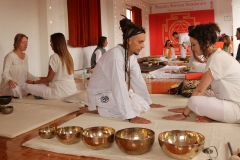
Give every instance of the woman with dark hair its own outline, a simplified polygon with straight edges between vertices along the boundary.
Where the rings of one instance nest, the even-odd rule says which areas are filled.
[[[26,90],[30,93],[36,96],[41,97],[45,99],[60,99],[74,94],[78,92],[77,91],[76,85],[74,79],[74,65],[73,60],[68,50],[65,38],[63,34],[61,33],[56,33],[51,35],[50,44],[52,48],[52,49],[55,53],[54,54],[50,56],[49,64],[49,68],[47,77],[41,77],[41,79],[36,81],[28,80],[25,82],[29,84],[27,85],[26,86]]]
[[[229,55],[233,56],[233,48],[231,42],[230,36],[226,35],[223,37],[223,42],[224,42],[222,50],[223,50],[228,53],[229,53]]]
[[[12,51],[5,56],[3,66],[2,78],[0,86],[0,95],[5,96],[12,96],[22,98],[27,96],[28,92],[23,89],[22,86],[26,84],[25,82],[27,79],[36,80],[39,78],[34,76],[28,72],[28,57],[26,53],[25,52],[27,48],[28,44],[28,37],[23,34],[19,33],[15,36],[14,41],[14,45],[13,43],[14,48],[13,51]]]
[[[196,121],[199,122],[210,122],[213,120],[229,123],[239,123],[240,121],[240,65],[234,58],[230,56],[224,51],[220,49],[215,47],[215,45],[217,38],[217,34],[220,33],[220,27],[215,23],[209,23],[207,24],[201,24],[196,26],[189,34],[192,47],[192,50],[198,54],[198,55],[202,55],[207,58],[207,62],[205,70],[200,82],[196,89],[193,91],[192,95],[189,99],[186,107],[177,109],[170,109],[169,112],[182,113],[177,115],[163,117],[164,119],[171,120],[183,120],[188,116],[191,111],[197,114]],[[210,84],[212,91],[206,91]]]
[[[105,47],[108,45],[107,37],[106,37],[103,36],[99,38],[98,43],[98,44],[92,55],[91,60],[91,69],[93,69],[96,65],[98,61],[101,57],[106,51]]]
[[[88,109],[85,111],[95,111],[97,110],[100,116],[107,117],[121,118],[125,120],[128,120],[132,123],[139,123],[143,124],[150,123],[152,122],[148,120],[139,116],[142,112],[146,112],[152,107],[164,107],[161,105],[153,104],[151,100],[147,89],[146,84],[141,74],[140,68],[135,55],[138,55],[142,48],[144,48],[145,35],[145,31],[143,28],[132,23],[130,19],[125,18],[120,21],[120,27],[122,31],[123,35],[123,44],[118,45],[105,53],[98,62],[90,79],[88,85],[87,89],[88,97]],[[129,92],[130,88],[136,93],[130,91]],[[126,82],[128,85],[127,87]]]
[[[175,51],[171,41],[169,40],[168,39],[165,43],[163,51],[163,56],[168,59],[171,60],[175,59],[178,57],[175,55]]]

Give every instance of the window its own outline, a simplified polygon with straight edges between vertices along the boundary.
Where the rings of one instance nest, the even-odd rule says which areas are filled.
[[[131,20],[132,20],[132,10],[128,8],[126,10],[126,17]]]

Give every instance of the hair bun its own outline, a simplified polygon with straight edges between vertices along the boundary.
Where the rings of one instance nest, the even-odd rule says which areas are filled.
[[[127,26],[130,26],[132,23],[130,19],[127,19],[124,15],[125,19],[124,17],[121,21],[120,19],[120,26],[122,31],[124,32],[125,29],[129,27]],[[123,16],[123,15],[122,14],[122,16]]]

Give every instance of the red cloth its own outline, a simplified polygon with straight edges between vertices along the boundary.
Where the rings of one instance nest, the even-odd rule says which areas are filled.
[[[214,22],[214,10],[199,10],[199,11],[177,12],[170,13],[152,14],[149,15],[149,19],[150,41],[150,55],[162,55],[163,50],[164,46],[166,40],[172,40],[174,44],[179,42],[172,37],[172,33],[175,31],[179,33],[189,32],[188,31],[188,26],[192,25],[196,25],[201,23],[205,23]],[[173,47],[175,48],[176,55],[180,55],[180,48],[177,46]],[[190,48],[189,46],[188,53],[189,55],[190,53]]]
[[[132,20],[134,24],[136,24],[140,26],[142,26],[142,12],[140,8],[133,6],[132,9]]]
[[[101,21],[101,19],[100,0],[67,0],[68,16],[69,37],[69,39],[68,44],[74,47],[84,47],[88,46],[97,45],[99,37],[102,36]]]
[[[198,80],[202,78],[203,74],[203,72],[197,72],[195,73],[188,73],[185,75],[185,79],[188,80]]]

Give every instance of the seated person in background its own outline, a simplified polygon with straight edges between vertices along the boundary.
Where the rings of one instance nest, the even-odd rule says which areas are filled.
[[[207,62],[205,70],[200,82],[196,89],[193,91],[192,95],[189,99],[185,108],[174,109],[170,109],[169,112],[182,113],[169,116],[163,117],[163,119],[172,120],[183,120],[188,116],[191,111],[197,114],[196,121],[199,122],[210,122],[213,120],[229,123],[239,123],[240,121],[240,65],[234,58],[230,56],[224,51],[219,48],[214,47],[218,36],[216,35],[220,33],[220,27],[215,23],[210,23],[206,24],[199,24],[189,33],[190,39],[192,46],[192,50],[199,55],[203,55],[207,58]],[[212,91],[206,91],[210,84]]]
[[[223,50],[228,53],[229,53],[229,55],[233,56],[233,49],[230,38],[228,35],[225,35],[223,38],[223,42],[224,42],[222,50]]]
[[[240,45],[239,43],[237,52],[236,56],[236,60],[240,63]],[[238,29],[237,27],[236,34],[237,35],[235,35],[238,41],[239,39],[240,41],[240,26]]]
[[[91,60],[91,69],[93,69],[96,65],[98,61],[101,57],[106,51],[104,48],[108,45],[108,42],[106,37],[103,36],[99,38],[98,43],[98,44],[92,55]]]
[[[145,31],[142,27],[138,26],[131,22],[131,20],[125,18],[120,21],[120,26],[123,33],[123,44],[120,44],[106,52],[101,58],[98,62],[91,77],[89,81],[87,90],[88,98],[88,109],[85,111],[95,111],[97,110],[100,116],[107,117],[121,118],[125,120],[128,120],[132,123],[147,124],[152,122],[146,119],[138,116],[143,112],[149,111],[150,107],[157,108],[165,107],[158,104],[153,104],[150,98],[147,88],[146,84],[141,74],[140,67],[137,61],[136,55],[138,55],[142,48],[144,48],[145,35]],[[135,93],[129,91],[131,87]],[[126,82],[129,82],[127,87]]]
[[[29,79],[31,80],[35,80],[39,79],[28,72],[28,57],[26,53],[24,52],[27,48],[28,44],[28,37],[25,35],[20,33],[15,36],[13,47],[14,45],[14,50],[6,55],[4,59],[3,67],[2,78],[0,86],[0,95],[2,96],[6,95],[11,96],[22,98],[27,96],[28,92],[22,88],[22,85],[26,84],[25,80]]]
[[[166,56],[164,57],[170,60],[173,60],[177,58],[176,54],[175,56],[175,51],[171,41],[169,40],[168,39],[165,43],[163,51],[163,56]]]
[[[50,40],[50,44],[52,48],[55,53],[54,54],[50,56],[49,64],[49,68],[47,77],[41,77],[41,79],[36,81],[28,80],[25,82],[28,83],[25,88],[30,93],[36,96],[41,97],[45,99],[59,99],[67,97],[76,93],[77,93],[77,90],[76,85],[74,79],[74,67],[73,60],[67,48],[66,41],[64,35],[61,33],[56,33],[51,35]]]

